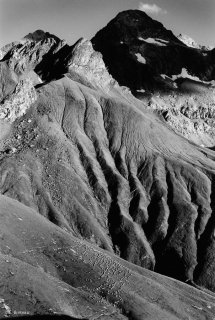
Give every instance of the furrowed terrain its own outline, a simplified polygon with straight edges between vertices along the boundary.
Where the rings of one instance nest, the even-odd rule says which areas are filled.
[[[215,311],[215,278],[215,247],[215,213],[214,209],[215,151],[198,146],[177,133],[166,123],[164,118],[144,101],[136,99],[126,87],[121,87],[108,72],[102,59],[102,55],[94,50],[90,41],[82,39],[72,47],[51,34],[38,31],[21,40],[1,49],[0,74],[0,91],[1,95],[0,114],[0,240],[1,256],[0,316],[17,316],[23,314],[63,314],[82,319],[194,319],[213,319]]]

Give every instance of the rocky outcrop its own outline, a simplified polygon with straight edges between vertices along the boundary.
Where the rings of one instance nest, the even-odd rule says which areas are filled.
[[[27,109],[36,101],[37,97],[37,95],[34,87],[30,79],[26,78],[26,79],[20,81],[15,88],[15,90],[9,97],[5,99],[3,103],[0,104],[0,119],[5,120],[12,122],[26,113]]]
[[[47,81],[60,77],[65,73],[69,71],[74,78],[76,74],[88,81],[88,84],[107,89],[114,86],[118,88],[120,87],[108,72],[104,63],[101,53],[97,52],[94,50],[90,41],[85,39],[80,39],[75,45],[70,46],[63,40],[61,40],[55,36],[41,30],[39,30],[29,34],[19,42],[14,43],[9,46],[5,46],[2,50],[2,56],[3,60],[11,70],[21,77],[24,74],[32,74],[32,70],[34,70],[39,78],[38,82]],[[33,79],[35,81],[35,75]]]
[[[101,53],[97,52],[93,49],[92,43],[88,40],[84,39],[80,39],[74,46],[72,51],[70,60],[68,62],[68,67],[71,72],[75,72],[85,78],[89,81],[89,83],[93,84],[98,87],[106,88],[106,91],[110,87],[117,86],[119,87],[117,83],[108,72],[104,63]]]

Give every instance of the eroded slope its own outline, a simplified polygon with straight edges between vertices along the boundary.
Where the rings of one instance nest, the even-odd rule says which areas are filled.
[[[213,290],[214,286],[211,276],[214,268],[213,245],[213,205],[214,153],[198,148],[166,127],[164,123],[151,112],[141,111],[137,102],[138,108],[117,98],[86,87],[66,77],[38,88],[38,98],[26,115],[13,122],[11,137],[5,141],[1,164],[1,193],[18,200],[35,209],[51,221],[72,233],[117,254],[131,262],[183,280],[194,280]],[[166,260],[176,262],[166,266]]]
[[[36,288],[34,294],[42,303],[29,305],[30,312],[43,313],[56,306],[58,312],[95,319],[103,306],[109,310],[103,318],[154,319],[180,319],[189,316],[194,319],[208,319],[213,309],[204,304],[196,308],[195,299],[191,296],[197,294],[198,303],[203,294],[178,283],[140,268],[144,267],[192,284],[197,284],[214,291],[215,285],[213,277],[215,265],[214,248],[214,225],[215,221],[214,202],[214,152],[198,147],[174,132],[165,122],[140,101],[134,98],[126,88],[121,88],[108,72],[100,54],[94,52],[90,41],[80,40],[75,46],[70,47],[55,37],[37,31],[16,47],[9,48],[0,64],[3,83],[1,90],[0,191],[3,196],[0,211],[12,229],[7,233],[3,223],[2,234],[3,255],[11,254],[8,259],[15,270],[17,265],[32,277],[36,265],[45,273],[43,278],[50,291],[57,291],[51,303],[48,291],[41,295],[37,277],[26,283],[29,291],[33,283]],[[61,293],[56,287],[59,279],[60,287],[66,284],[82,289],[81,293],[67,288],[79,296],[77,304],[65,295],[66,306],[57,302]],[[75,272],[67,250],[61,252],[62,247],[70,248],[72,240],[79,247],[74,266]],[[94,310],[90,315],[83,309],[77,311],[82,302],[86,298],[88,307]],[[14,207],[19,206],[15,200],[22,203],[19,213],[26,211],[26,216],[14,216]],[[59,232],[59,252],[54,250],[51,243]],[[110,273],[105,281],[99,282],[98,275],[108,269]],[[152,302],[145,296],[150,287],[154,287]],[[130,296],[140,281],[139,294]],[[180,315],[179,306],[185,301],[184,311]],[[154,294],[160,287],[161,295],[155,299]],[[16,283],[9,277],[7,287]],[[40,246],[40,240],[46,243],[45,248]],[[96,299],[95,311],[91,299]],[[3,266],[8,263],[2,256]],[[124,281],[131,281],[122,288]],[[18,280],[18,288],[23,291]],[[136,278],[136,272],[142,276]]]
[[[1,209],[0,214],[1,250],[0,259],[1,263],[0,316],[16,316],[23,313],[27,315],[34,314],[51,314],[55,313],[64,314],[79,319],[102,319],[106,320],[113,319],[184,319],[188,317],[195,320],[210,319],[214,313],[215,305],[215,297],[211,294],[202,292],[171,279],[163,277],[129,263],[84,241],[79,240],[48,221],[37,212],[8,197],[0,196]]]

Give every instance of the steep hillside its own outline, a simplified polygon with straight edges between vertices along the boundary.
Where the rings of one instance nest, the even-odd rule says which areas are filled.
[[[215,290],[214,225],[215,221],[214,196],[215,152],[195,145],[174,132],[161,117],[130,93],[129,89],[119,86],[107,70],[101,54],[94,50],[90,41],[81,39],[73,47],[47,33],[37,31],[20,41],[2,50],[3,58],[0,62],[1,77],[0,134],[0,196],[2,283],[0,299],[2,316],[16,315],[16,311],[27,310],[30,314],[55,312],[88,319],[188,319],[211,319],[214,312],[214,294],[206,289]],[[201,291],[164,276],[169,276],[191,284],[195,287],[201,286],[206,288]],[[175,41],[178,46],[183,46],[171,32],[166,32],[166,40]],[[145,269],[155,270],[163,275],[159,275]],[[160,37],[157,28],[154,33]]]
[[[36,314],[50,315],[55,314],[63,314],[73,317],[67,319],[96,319],[113,320],[133,319],[137,320],[148,319],[185,319],[189,317],[196,320],[210,319],[215,312],[215,297],[210,293],[204,293],[188,286],[138,267],[127,262],[84,241],[80,240],[51,223],[34,210],[27,207],[16,201],[0,195],[0,204],[1,208],[0,215],[1,248],[0,261],[1,265],[0,310],[0,317],[16,316]],[[62,320],[66,317],[58,317]]]

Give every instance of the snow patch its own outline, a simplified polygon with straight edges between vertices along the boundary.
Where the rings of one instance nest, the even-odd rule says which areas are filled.
[[[178,86],[177,85],[171,77],[164,74],[159,75],[165,80],[165,79],[173,81],[172,85],[174,88],[178,88]]]
[[[186,68],[182,68],[181,74],[176,75],[168,76],[164,74],[160,74],[161,77],[165,80],[165,79],[169,79],[173,81],[177,80],[179,78],[186,78],[199,82],[206,84],[208,84],[212,86],[215,86],[215,80],[209,81],[204,81],[199,79],[199,77],[190,75],[187,70]],[[177,85],[175,82],[175,87],[177,87]]]
[[[187,35],[180,34],[177,38],[189,47],[197,49],[200,49],[209,51],[213,49],[213,46],[208,45],[208,46],[201,45],[199,44],[189,36]]]
[[[137,61],[141,63],[146,64],[146,60],[140,53],[136,53],[135,56],[137,57]]]
[[[138,37],[138,38],[140,41],[144,41],[148,43],[153,44],[160,46],[165,46],[170,42],[162,39],[156,38],[151,38],[143,39],[142,37]]]
[[[178,37],[178,39],[188,46],[190,47],[199,49],[201,47],[196,43],[197,42],[190,37],[191,36],[181,34]]]
[[[169,41],[162,39],[156,38],[156,40],[165,44],[169,44]]]
[[[166,78],[170,78],[169,79],[171,78],[164,74],[159,75],[165,80]]]
[[[136,90],[136,92],[143,93],[145,93],[145,90],[143,89],[138,89],[140,90]]]
[[[181,74],[176,75],[172,75],[172,80],[174,81],[178,79],[179,78],[186,78],[197,81],[202,82],[198,77],[190,75],[187,70],[186,68],[182,68],[181,73]]]

